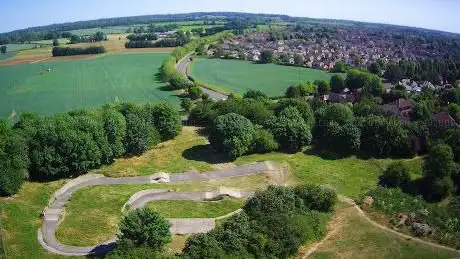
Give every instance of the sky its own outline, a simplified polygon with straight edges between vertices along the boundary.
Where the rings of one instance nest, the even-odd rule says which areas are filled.
[[[136,0],[129,1],[123,0],[78,0],[74,1],[40,0],[0,0],[0,33],[29,27],[66,22],[115,17],[154,14],[162,14],[217,11],[231,11],[257,13],[282,14],[301,17],[342,19],[412,26],[445,31],[460,33],[460,0],[326,0],[234,0],[230,1],[222,0]]]

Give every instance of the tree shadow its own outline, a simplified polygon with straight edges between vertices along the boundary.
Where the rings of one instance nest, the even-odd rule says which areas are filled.
[[[163,79],[161,74],[162,73],[158,72],[154,74],[154,81],[158,83],[163,83]]]
[[[183,151],[182,155],[185,159],[190,160],[210,163],[211,164],[215,164],[232,162],[233,160],[227,155],[222,153],[218,153],[213,150],[210,144],[205,144],[207,145],[198,145],[190,148],[184,151]]]
[[[307,155],[317,156],[325,160],[338,160],[350,157],[350,154],[344,154],[327,150],[323,149],[314,146],[304,151],[304,154]]]

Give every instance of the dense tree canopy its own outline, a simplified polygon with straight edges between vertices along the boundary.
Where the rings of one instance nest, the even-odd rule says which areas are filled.
[[[137,209],[128,213],[121,221],[119,225],[119,229],[120,233],[118,237],[120,243],[125,243],[134,245],[136,247],[146,246],[156,251],[160,251],[164,246],[171,241],[171,234],[169,228],[169,222],[158,214],[158,213],[148,208],[143,208],[141,209]]]
[[[233,113],[219,116],[215,120],[209,138],[212,145],[218,150],[226,152],[231,158],[236,158],[248,152],[254,137],[255,131],[253,124],[246,118],[240,115]]]

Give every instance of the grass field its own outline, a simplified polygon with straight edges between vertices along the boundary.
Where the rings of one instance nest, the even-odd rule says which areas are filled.
[[[195,150],[197,154],[201,154],[208,156],[209,160],[219,158],[214,155],[207,145],[207,138],[200,136],[197,132],[199,128],[188,127],[184,127],[181,134],[173,140],[162,143],[153,149],[148,151],[141,156],[127,159],[119,158],[111,165],[95,171],[111,177],[121,177],[141,175],[150,175],[159,172],[166,172],[171,173],[189,171],[197,171],[201,172],[213,170],[212,165],[206,161],[198,159],[186,159],[183,154],[186,150]],[[195,147],[203,147],[198,149]]]
[[[327,185],[331,186],[339,193],[355,198],[363,194],[377,186],[378,179],[383,169],[396,160],[390,159],[362,159],[354,156],[343,158],[335,158],[324,155],[315,154],[310,148],[305,151],[294,154],[274,153],[260,155],[258,154],[242,157],[237,160],[235,164],[244,164],[256,161],[274,161],[279,163],[288,165],[298,183],[303,183]],[[419,177],[415,172],[421,173],[422,158],[418,157],[413,159],[400,160],[408,165],[414,173],[413,177]]]
[[[215,218],[226,215],[239,209],[244,205],[244,200],[236,199],[225,199],[220,201],[199,201],[201,202],[193,201],[158,201],[152,202],[147,204],[147,208],[148,207],[159,213],[164,217],[169,218]]]
[[[0,67],[0,117],[8,117],[14,109],[17,113],[28,111],[45,115],[77,109],[98,107],[108,102],[132,102],[141,103],[165,101],[175,103],[179,101],[174,92],[165,91],[160,88],[164,85],[155,80],[155,74],[167,54],[135,54],[131,55],[106,55],[94,56],[90,59],[71,61],[28,64]]]
[[[291,85],[295,85],[305,81],[324,80],[329,80],[332,74],[319,70],[303,68],[285,66],[270,64],[255,64],[250,62],[234,60],[210,59],[197,59],[191,66],[189,71],[192,77],[197,80],[206,85],[232,93],[244,94],[248,89],[260,90],[270,96],[278,96],[283,95],[286,89]]]

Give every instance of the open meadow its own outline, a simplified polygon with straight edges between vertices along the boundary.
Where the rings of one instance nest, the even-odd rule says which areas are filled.
[[[230,93],[244,94],[248,89],[261,90],[269,96],[281,96],[290,85],[295,85],[305,81],[324,80],[329,80],[332,74],[320,70],[304,68],[284,66],[271,64],[257,64],[245,61],[214,59],[198,59],[192,63],[189,69],[190,75],[196,80],[210,87]]]
[[[0,117],[8,117],[13,111],[17,113],[24,112],[35,112],[46,115],[78,109],[99,107],[105,103],[124,102],[132,102],[141,103],[167,101],[178,104],[179,100],[174,92],[164,91],[163,84],[156,80],[155,73],[168,54],[146,54],[137,54],[114,55],[106,54],[80,60],[26,64],[0,67]]]

